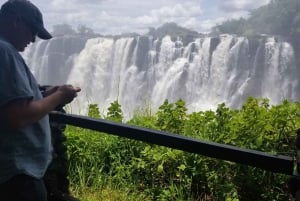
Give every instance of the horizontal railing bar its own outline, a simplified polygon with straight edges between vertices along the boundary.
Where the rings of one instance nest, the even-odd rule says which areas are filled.
[[[66,114],[58,112],[51,112],[50,117],[51,121],[66,124],[97,131],[115,135],[127,138],[163,146],[201,155],[238,163],[255,167],[272,172],[292,175],[294,163],[292,157],[278,155],[247,149],[239,148],[234,146],[221,144],[212,142],[208,142],[176,134],[129,125],[124,124],[101,119],[96,119],[84,116]]]

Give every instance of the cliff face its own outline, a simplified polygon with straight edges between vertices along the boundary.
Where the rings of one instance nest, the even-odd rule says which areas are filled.
[[[289,43],[290,43],[294,50],[294,53],[296,62],[297,72],[296,70],[295,75],[300,81],[300,33],[294,33],[294,34],[288,37],[287,37],[286,41]],[[300,83],[297,89],[299,92],[300,90]]]
[[[66,36],[62,36],[56,37],[48,41],[40,40],[33,44],[25,51],[23,55],[30,67],[33,72],[40,80],[41,84],[52,85],[65,83],[67,78],[71,71],[75,61],[74,58],[83,50],[86,43],[89,38],[85,36],[73,35],[68,35]]]
[[[288,37],[287,36],[287,41],[293,46],[295,54],[295,57],[297,61],[297,65],[300,70],[300,33],[296,34],[296,33],[292,35]]]
[[[170,101],[176,101],[180,98],[186,102],[190,111],[213,109],[219,104],[224,102],[231,107],[235,108],[240,106],[248,96],[262,97],[269,98],[272,104],[278,103],[285,98],[292,100],[299,100],[300,96],[299,83],[299,40],[294,37],[294,43],[282,38],[270,36],[264,36],[248,38],[231,35],[222,35],[213,37],[193,36],[191,42],[185,41],[180,37],[163,36],[160,38],[153,35],[144,35],[146,36],[120,37],[116,38],[108,37],[87,38],[70,36],[55,38],[49,41],[39,41],[28,49],[24,54],[28,63],[40,84],[46,85],[50,84],[54,85],[67,83],[79,85],[83,88],[81,94],[76,100],[79,105],[73,107],[84,113],[88,103],[97,103],[103,109],[107,108],[110,103],[118,99],[127,118],[138,108],[150,104],[154,111],[166,98]]]

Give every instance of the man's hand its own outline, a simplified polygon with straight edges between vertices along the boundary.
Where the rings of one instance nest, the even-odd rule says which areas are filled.
[[[38,100],[24,99],[20,99],[12,101],[0,108],[0,127],[4,127],[13,128],[13,129],[22,127],[37,121],[43,117],[59,105],[64,105],[71,102],[77,95],[77,93],[82,90],[78,87],[74,87],[71,85],[62,85],[64,86],[55,87],[49,91],[47,96],[42,99]]]
[[[81,88],[79,87],[74,87],[71,85],[63,85],[57,88],[55,93],[61,93],[62,97],[62,101],[61,104],[67,104],[71,102],[77,95],[77,93],[81,91]]]
[[[56,92],[59,87],[60,86],[48,86],[50,87],[46,87],[44,91],[42,93],[44,97],[46,97]]]

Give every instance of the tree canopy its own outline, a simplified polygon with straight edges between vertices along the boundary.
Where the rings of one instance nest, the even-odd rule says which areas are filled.
[[[285,36],[289,35],[300,34],[300,0],[273,0],[268,4],[260,7],[251,11],[250,12],[250,17],[247,19],[242,18],[238,19],[234,19],[226,21],[219,25],[213,27],[212,32],[216,32],[234,34],[251,35],[262,34],[283,35]]]

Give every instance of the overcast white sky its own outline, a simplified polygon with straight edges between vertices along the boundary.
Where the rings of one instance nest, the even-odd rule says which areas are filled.
[[[175,22],[180,25],[199,32],[208,32],[212,26],[229,18],[238,18],[242,16],[246,16],[248,10],[256,8],[269,2],[269,0],[30,0],[43,12],[45,26],[51,31],[53,25],[66,23],[71,25],[76,29],[81,24],[91,28],[97,33],[106,34],[116,34],[132,32],[143,33],[147,32],[149,27],[157,27],[167,22]],[[1,6],[6,0],[0,0]]]

